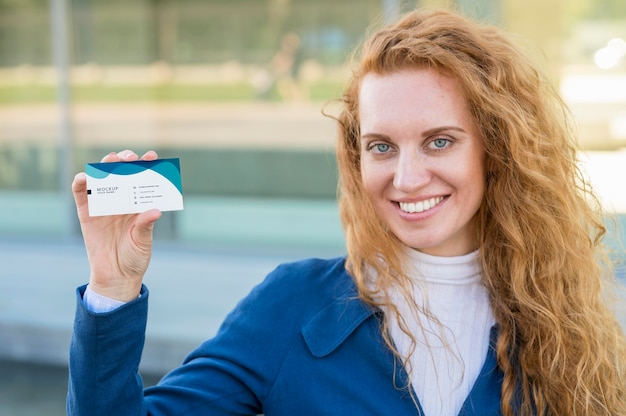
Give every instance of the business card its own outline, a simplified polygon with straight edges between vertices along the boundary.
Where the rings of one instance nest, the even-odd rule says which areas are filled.
[[[183,200],[180,170],[180,162],[178,158],[143,161],[100,163],[87,163],[85,170],[87,181],[88,207],[90,216],[101,216],[140,213],[152,209],[158,209],[162,211],[174,211],[183,209]]]

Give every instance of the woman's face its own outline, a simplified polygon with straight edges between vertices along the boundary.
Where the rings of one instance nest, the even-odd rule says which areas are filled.
[[[480,133],[471,116],[465,100],[455,80],[430,69],[417,69],[413,68],[383,75],[369,73],[362,81],[359,100],[361,167],[363,185],[373,204],[378,215],[399,240],[408,246],[428,254],[443,256],[451,256],[467,254],[476,248],[475,233],[475,217],[484,195],[485,183],[484,152]]]

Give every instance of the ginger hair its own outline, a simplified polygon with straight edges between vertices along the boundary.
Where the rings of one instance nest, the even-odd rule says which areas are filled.
[[[606,231],[602,209],[578,165],[575,136],[568,111],[549,81],[542,76],[503,30],[471,20],[453,12],[416,10],[405,15],[398,21],[374,33],[362,46],[353,66],[352,76],[344,91],[338,116],[339,132],[337,151],[339,174],[339,208],[348,251],[347,267],[364,301],[378,307],[384,306],[396,316],[403,330],[416,342],[387,294],[388,287],[398,285],[407,300],[411,301],[410,285],[403,263],[403,244],[385,227],[363,189],[360,170],[359,125],[359,93],[361,80],[369,73],[386,74],[408,68],[431,68],[456,79],[482,136],[486,163],[486,191],[477,215],[477,234],[484,279],[499,330],[496,351],[498,364],[504,374],[501,406],[503,414],[598,415],[626,415],[626,345],[622,329],[606,300],[615,282],[602,239]],[[384,319],[381,329],[387,345],[397,356]],[[374,269],[377,276],[374,286],[367,284],[367,269]]]

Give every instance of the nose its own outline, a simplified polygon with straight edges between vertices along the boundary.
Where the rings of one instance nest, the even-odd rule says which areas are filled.
[[[396,189],[406,193],[411,193],[416,191],[423,187],[431,181],[432,175],[427,163],[420,155],[413,152],[401,152],[397,160],[394,176],[393,184]]]

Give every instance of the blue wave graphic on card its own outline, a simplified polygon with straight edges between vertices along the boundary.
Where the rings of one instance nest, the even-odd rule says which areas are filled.
[[[174,184],[182,194],[182,183],[180,175],[180,163],[178,158],[172,158],[170,159],[159,159],[151,161],[118,162],[102,163],[95,163],[87,164],[85,172],[89,176],[99,179],[106,178],[109,174],[124,175],[133,175],[149,169],[159,173]]]

